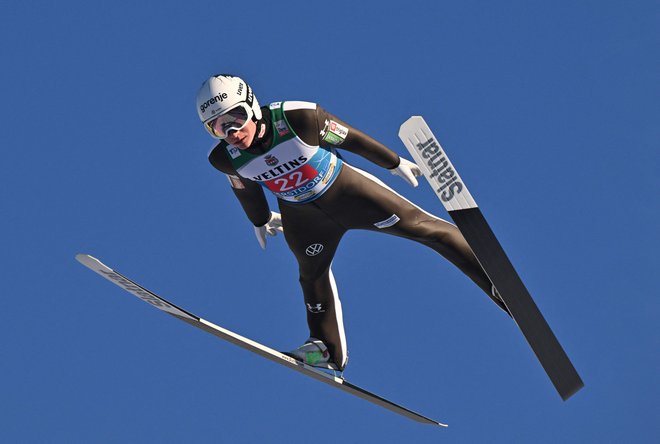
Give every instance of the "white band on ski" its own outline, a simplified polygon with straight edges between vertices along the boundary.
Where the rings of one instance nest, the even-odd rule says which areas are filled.
[[[146,302],[161,310],[180,317],[198,321],[198,319],[187,312],[164,300],[150,291],[128,279],[110,268],[97,259],[89,255],[83,254],[79,254],[75,257],[80,263],[112,282]]]
[[[476,209],[477,205],[455,169],[444,152],[441,146],[422,117],[418,116],[413,116],[401,125],[399,136],[434,191],[443,204],[447,211],[472,208]]]

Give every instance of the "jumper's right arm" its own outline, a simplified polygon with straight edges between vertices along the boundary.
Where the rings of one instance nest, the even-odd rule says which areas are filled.
[[[232,190],[239,201],[246,215],[255,227],[260,227],[268,223],[271,217],[271,212],[263,190],[262,186],[251,180],[240,177],[229,161],[226,150],[226,144],[221,142],[211,150],[208,157],[211,164],[218,170],[224,173],[229,180]]]

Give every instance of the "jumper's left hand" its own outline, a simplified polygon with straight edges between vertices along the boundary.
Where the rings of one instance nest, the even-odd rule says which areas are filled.
[[[399,166],[395,168],[390,170],[391,173],[398,176],[402,178],[413,187],[418,187],[418,182],[415,176],[421,176],[422,173],[419,167],[414,163],[403,158],[400,158],[400,162]]]

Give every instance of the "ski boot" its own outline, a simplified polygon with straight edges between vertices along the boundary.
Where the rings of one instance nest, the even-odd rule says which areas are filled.
[[[330,360],[330,354],[326,346],[322,341],[312,337],[310,337],[305,343],[296,349],[285,353],[285,354],[294,358],[310,366],[332,370],[339,370],[338,366]]]

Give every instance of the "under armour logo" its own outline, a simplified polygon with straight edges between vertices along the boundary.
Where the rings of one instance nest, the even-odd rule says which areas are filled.
[[[308,311],[312,313],[321,313],[326,311],[322,308],[322,303],[318,303],[313,306],[309,303],[306,303]]]
[[[312,244],[307,247],[305,251],[305,253],[309,256],[315,256],[322,252],[323,248],[325,247],[321,244],[315,243],[317,244]]]

